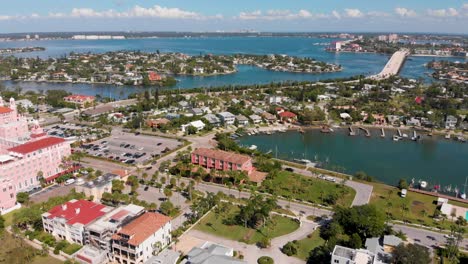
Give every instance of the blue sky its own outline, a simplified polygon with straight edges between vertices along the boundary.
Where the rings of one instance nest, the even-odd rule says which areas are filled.
[[[433,32],[468,33],[468,0],[328,0],[324,1],[314,0],[170,0],[151,1],[131,0],[18,0],[9,2],[0,9],[0,33],[44,31],[123,31],[127,30],[148,31],[214,31],[218,30],[231,31],[247,29],[262,31],[377,31],[400,32]]]

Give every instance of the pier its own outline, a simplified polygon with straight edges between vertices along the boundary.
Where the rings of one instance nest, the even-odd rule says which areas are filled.
[[[402,133],[400,129],[397,129],[398,136],[401,137],[402,137]]]
[[[349,128],[350,132],[349,133],[350,136],[355,136],[356,134],[356,133],[353,129],[351,125]]]
[[[407,49],[401,49],[393,54],[392,56],[380,73],[376,75],[370,76],[371,79],[382,80],[382,79],[386,79],[392,76],[398,75],[398,74],[403,66],[406,59],[410,54],[410,51]]]
[[[385,133],[384,128],[381,128],[381,137],[384,138],[385,138]]]
[[[363,127],[359,127],[359,129],[363,130],[366,134],[366,137],[370,137],[371,135],[370,131],[367,129]]]

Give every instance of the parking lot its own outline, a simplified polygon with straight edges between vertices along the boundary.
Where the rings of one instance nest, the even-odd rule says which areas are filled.
[[[97,129],[86,125],[68,123],[66,124],[58,124],[51,126],[47,126],[43,129],[48,135],[53,136],[60,137],[75,141],[81,140],[82,141],[91,140],[95,140],[104,136],[109,133],[101,129]]]
[[[117,133],[113,131],[111,137],[104,138],[82,146],[82,150],[91,155],[99,157],[103,157],[129,164],[142,164],[151,159],[157,157],[182,145],[183,143],[173,139],[135,134],[118,131]]]

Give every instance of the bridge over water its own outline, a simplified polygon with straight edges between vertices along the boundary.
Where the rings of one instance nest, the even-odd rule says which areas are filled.
[[[398,74],[401,69],[403,66],[406,59],[410,54],[410,51],[407,49],[401,49],[393,54],[392,56],[380,73],[376,75],[370,76],[370,78],[379,80],[380,79],[385,79]]]

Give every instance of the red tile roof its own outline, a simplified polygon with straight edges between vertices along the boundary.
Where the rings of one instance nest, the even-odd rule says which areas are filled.
[[[111,216],[111,219],[115,221],[118,221],[123,217],[127,215],[128,215],[129,211],[128,211],[124,209],[120,210],[120,211],[116,213]]]
[[[3,114],[8,113],[14,111],[8,107],[0,106],[0,114]]]
[[[279,116],[283,118],[295,118],[297,115],[289,111],[285,111],[280,113],[279,112]]]
[[[125,226],[117,233],[112,236],[112,239],[118,240],[122,239],[121,235],[125,235],[130,237],[128,244],[135,246],[139,245],[156,232],[171,220],[171,218],[167,216],[157,213],[147,212],[142,215],[131,222]]]
[[[38,140],[30,142],[8,149],[8,151],[23,154],[25,154],[33,152],[37,150],[46,148],[55,145],[65,142],[66,141],[62,138],[54,137],[49,137]]]
[[[106,208],[104,205],[85,200],[80,200],[76,201],[70,201],[65,203],[66,207],[65,209],[60,205],[56,206],[49,211],[50,215],[46,218],[52,219],[58,217],[64,218],[67,220],[67,224],[72,225],[78,223],[86,225],[92,222],[106,213],[103,209]],[[77,214],[77,209],[80,211]]]
[[[249,156],[225,151],[212,149],[204,148],[199,148],[192,152],[194,154],[202,156],[205,156],[209,158],[220,160],[237,164],[242,164],[252,159]]]
[[[80,95],[76,94],[78,95],[71,95],[64,97],[64,100],[79,101],[84,101],[90,99],[90,100],[94,100],[96,98],[93,96],[84,95]]]
[[[260,183],[266,178],[267,174],[268,173],[262,172],[261,172],[254,170],[248,176],[248,177],[251,182]]]

